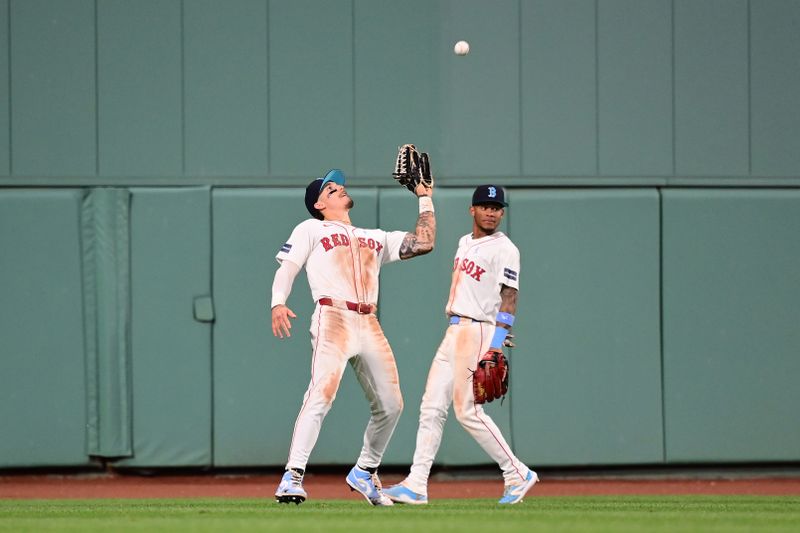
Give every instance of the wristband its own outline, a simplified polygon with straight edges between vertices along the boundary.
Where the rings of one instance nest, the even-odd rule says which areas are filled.
[[[510,327],[514,325],[515,315],[505,312],[499,312],[496,317],[496,322],[500,322],[506,324]]]
[[[421,214],[425,212],[434,212],[434,208],[433,203],[431,197],[427,196],[419,196],[419,213]]]
[[[502,350],[503,343],[508,335],[508,329],[499,326],[495,328],[495,331],[489,348],[495,349]]]

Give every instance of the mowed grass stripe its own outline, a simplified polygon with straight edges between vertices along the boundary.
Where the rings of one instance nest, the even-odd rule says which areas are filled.
[[[270,500],[193,499],[189,500],[0,500],[0,531],[166,531],[279,531],[291,533],[310,531],[339,532],[369,531],[379,533],[394,531],[483,531],[487,533],[555,531],[598,532],[676,532],[691,531],[714,532],[800,532],[800,497],[734,496],[598,496],[594,497],[531,497],[521,504],[507,507],[497,505],[495,499],[453,500],[436,500],[425,506],[397,506],[390,508],[374,508],[360,501],[313,500],[300,505],[279,505]]]

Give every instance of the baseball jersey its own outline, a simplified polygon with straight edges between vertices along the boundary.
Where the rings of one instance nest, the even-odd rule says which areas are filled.
[[[498,232],[475,240],[470,233],[460,238],[454,262],[450,294],[445,310],[448,315],[457,315],[483,322],[494,323],[501,304],[500,285],[504,284],[515,289],[519,289],[520,254],[518,249],[504,233]]]
[[[278,262],[289,260],[302,268],[305,264],[309,284],[314,302],[324,297],[355,302],[377,304],[379,287],[379,272],[382,265],[398,260],[400,247],[407,233],[403,231],[386,232],[379,229],[363,229],[337,221],[322,221],[315,219],[308,219],[295,227],[287,241],[276,256]]]

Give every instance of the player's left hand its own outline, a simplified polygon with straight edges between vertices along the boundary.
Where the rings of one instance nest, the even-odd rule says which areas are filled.
[[[487,403],[505,396],[508,390],[508,375],[509,371],[508,362],[502,351],[495,349],[490,349],[480,360],[477,367],[472,376],[473,382],[473,392],[475,403],[480,404]]]
[[[274,336],[281,338],[290,337],[291,324],[289,318],[296,318],[296,314],[285,305],[279,304],[272,308],[271,314],[272,322],[272,331]]]

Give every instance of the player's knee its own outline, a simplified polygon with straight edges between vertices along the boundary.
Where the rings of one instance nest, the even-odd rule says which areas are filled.
[[[474,409],[470,406],[463,405],[459,404],[454,404],[454,413],[456,418],[461,425],[466,427],[471,421],[474,414]]]
[[[403,410],[404,406],[404,402],[402,396],[399,395],[392,400],[386,403],[385,408],[386,415],[391,418],[399,418]]]

